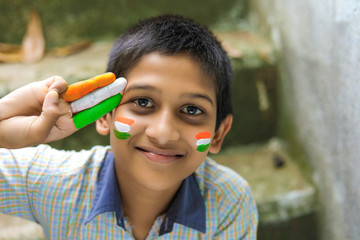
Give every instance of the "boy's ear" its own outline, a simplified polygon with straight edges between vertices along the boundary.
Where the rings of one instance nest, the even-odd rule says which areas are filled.
[[[112,114],[108,113],[102,117],[98,120],[96,122],[96,128],[97,132],[101,135],[108,135],[110,133],[111,115]]]
[[[210,145],[209,152],[214,154],[218,153],[221,149],[222,144],[224,139],[226,135],[230,129],[232,124],[233,118],[233,117],[230,113],[222,122],[215,133]]]

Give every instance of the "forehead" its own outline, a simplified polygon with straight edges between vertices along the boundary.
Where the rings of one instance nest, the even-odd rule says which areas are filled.
[[[216,98],[214,82],[210,76],[204,72],[199,62],[189,56],[184,54],[168,55],[157,53],[151,53],[141,58],[130,70],[126,75],[128,82],[128,86],[141,82],[145,82],[149,84],[155,84],[157,83],[166,84],[176,89],[180,89],[184,87],[191,91],[189,87],[196,88],[207,92],[215,98]]]

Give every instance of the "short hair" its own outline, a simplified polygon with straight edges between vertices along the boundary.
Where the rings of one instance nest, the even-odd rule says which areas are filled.
[[[197,61],[204,72],[210,79],[215,86],[217,110],[216,121],[216,130],[227,115],[232,113],[231,96],[231,89],[232,71],[230,61],[226,53],[217,39],[206,27],[184,17],[176,15],[165,15],[141,21],[123,34],[115,41],[110,53],[107,71],[112,72],[118,77],[126,77],[126,75],[136,64],[143,56],[155,52],[161,54],[168,55],[185,54]]]

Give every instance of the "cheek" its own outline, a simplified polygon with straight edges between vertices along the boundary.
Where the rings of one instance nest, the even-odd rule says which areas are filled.
[[[209,132],[199,132],[195,137],[196,141],[195,144],[196,150],[200,152],[204,152],[207,151],[210,145],[211,141],[211,133]]]
[[[125,140],[131,137],[130,131],[131,129],[131,125],[136,122],[132,119],[123,117],[116,117],[114,123],[114,136],[121,140]]]

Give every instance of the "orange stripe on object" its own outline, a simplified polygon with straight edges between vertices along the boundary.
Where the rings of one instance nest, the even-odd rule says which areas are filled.
[[[197,140],[198,139],[209,138],[211,137],[211,133],[209,132],[201,132],[195,136]]]
[[[129,125],[132,125],[134,122],[134,120],[123,117],[118,117],[117,116],[116,121]]]
[[[98,88],[100,88],[110,84],[116,80],[116,76],[113,73],[109,72],[94,77],[90,79],[82,81],[69,85],[67,90],[62,96],[63,99],[68,102],[71,102],[78,99],[95,90]]]

